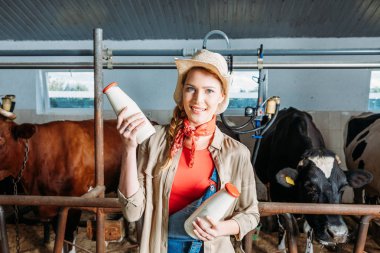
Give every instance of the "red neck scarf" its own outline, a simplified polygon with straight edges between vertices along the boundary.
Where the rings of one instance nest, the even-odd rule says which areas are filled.
[[[183,147],[183,143],[186,136],[191,138],[191,147],[189,167],[191,168],[193,166],[194,162],[194,156],[196,147],[196,143],[195,142],[198,138],[200,136],[209,136],[213,134],[214,134],[216,127],[216,116],[214,115],[212,119],[210,121],[203,124],[197,127],[194,127],[190,126],[190,123],[188,119],[184,119],[184,125],[182,129],[180,129],[175,137],[174,142],[171,148],[171,154],[170,152],[171,157],[174,157],[175,153],[181,148]]]

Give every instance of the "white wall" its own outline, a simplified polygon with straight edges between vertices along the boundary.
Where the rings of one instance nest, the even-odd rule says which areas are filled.
[[[280,95],[283,107],[293,106],[303,110],[324,111],[367,111],[367,104],[370,75],[370,70],[269,70],[269,95]],[[104,70],[104,84],[116,80],[144,110],[171,110],[174,105],[172,98],[172,94],[176,81],[176,70]],[[231,49],[257,49],[261,43],[268,49],[324,49],[347,48],[373,48],[380,43],[380,38],[318,39],[313,38],[309,39],[251,39],[231,40]],[[0,70],[0,94],[17,94],[17,109],[36,109],[36,88],[38,84],[38,70]],[[128,41],[122,42],[104,41],[105,47],[113,49],[186,49],[201,48],[202,40],[182,40],[180,41]],[[44,42],[29,41],[25,42],[0,41],[0,50],[35,49],[92,49],[92,41]],[[375,60],[379,57],[368,56],[336,57],[330,56],[328,57],[264,57],[264,62],[276,62],[309,61],[313,60],[336,61],[342,60],[365,61]],[[22,58],[2,57],[0,62],[4,62],[24,60],[33,61],[90,61],[93,57],[42,57],[36,58],[26,57]],[[168,62],[173,61],[173,57],[114,57],[114,62],[121,61],[161,61]],[[225,42],[221,40],[210,40],[207,48],[225,48]],[[234,62],[256,62],[255,57],[235,57]],[[104,108],[109,109],[108,101]]]

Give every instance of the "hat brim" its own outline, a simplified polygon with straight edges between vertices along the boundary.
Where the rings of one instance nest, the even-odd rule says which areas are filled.
[[[225,98],[218,107],[217,114],[224,112],[228,105],[229,97],[228,95],[229,93],[230,76],[222,75],[219,71],[214,65],[200,61],[195,60],[191,59],[175,59],[175,63],[177,67],[178,74],[178,78],[176,88],[173,96],[176,103],[180,106],[182,99],[183,80],[185,76],[189,70],[195,67],[201,67],[209,70],[218,76],[222,83],[222,86]]]
[[[1,108],[0,109],[0,115],[1,115],[9,119],[13,120],[17,117],[16,116],[14,113],[10,112],[7,111]]]

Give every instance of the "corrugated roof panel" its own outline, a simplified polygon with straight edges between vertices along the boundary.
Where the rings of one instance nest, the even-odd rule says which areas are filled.
[[[142,1],[132,0],[35,0],[31,1],[15,0],[0,0],[0,40],[92,40],[92,29],[98,27],[104,29],[104,39],[121,40],[168,39],[202,39],[211,29],[219,29],[223,31],[231,38],[247,38],[296,37],[380,37],[380,1],[370,0],[318,0],[288,0],[284,1],[274,0],[149,0]]]
[[[365,18],[362,19],[362,23],[361,21],[360,24],[357,28],[358,30],[365,31],[371,31],[375,30],[372,28],[376,28],[378,27],[378,23],[376,24],[379,20],[378,18],[380,13],[380,1],[373,1],[365,13]]]

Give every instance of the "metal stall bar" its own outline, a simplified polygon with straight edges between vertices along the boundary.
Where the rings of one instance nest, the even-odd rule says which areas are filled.
[[[273,63],[267,62],[263,64],[264,69],[357,69],[380,68],[380,62],[320,62],[286,63]],[[0,62],[0,69],[93,69],[93,62],[62,63],[48,62],[26,62],[22,63],[4,62]],[[171,62],[166,63],[150,62],[129,63],[123,62],[113,62],[112,65],[113,69],[176,69],[175,64]],[[257,63],[234,63],[234,69],[257,69]],[[107,64],[103,64],[103,69],[107,68]]]
[[[6,222],[4,216],[4,210],[2,206],[0,204],[0,252],[3,253],[9,253],[8,239],[6,231]]]
[[[289,203],[267,202],[259,202],[259,209],[261,216],[265,216],[285,213],[304,214],[322,214],[331,215],[335,214],[344,215],[351,215],[372,216],[368,219],[362,220],[360,230],[358,236],[359,239],[354,249],[359,249],[364,247],[368,229],[366,226],[370,219],[374,217],[380,217],[380,205],[365,205],[343,204],[324,204],[302,203]],[[39,206],[43,205],[50,206],[82,207],[115,208],[121,208],[117,198],[93,198],[73,197],[51,196],[12,196],[0,195],[0,205],[30,205]],[[355,253],[360,251],[356,250]]]
[[[364,252],[365,245],[367,233],[368,233],[369,224],[370,222],[374,217],[370,215],[366,215],[361,218],[359,229],[357,233],[357,241],[355,245],[354,252],[355,253],[360,253]]]
[[[259,208],[260,214],[263,216],[273,215],[281,213],[306,214],[324,214],[328,215],[332,214],[347,215],[372,215],[380,217],[380,205],[370,205],[342,204],[325,204],[303,203],[291,203],[269,202],[259,202]]]
[[[342,56],[347,55],[345,56],[362,55],[380,55],[380,49],[376,48],[369,48],[367,49],[303,49],[265,49],[265,56],[326,56],[331,55]],[[258,56],[258,52],[257,49],[228,49],[222,50],[214,49],[211,51],[217,52],[223,55],[229,55],[231,54],[235,56]]]
[[[335,55],[339,56],[368,55],[380,55],[380,48],[365,48],[361,49],[265,49],[265,56],[322,56]],[[93,51],[88,49],[78,50],[68,49],[66,50],[0,50],[0,56],[93,56]],[[112,51],[113,56],[190,56],[199,49],[195,48],[184,48],[182,49],[154,49],[148,50],[144,49],[126,50],[117,49]],[[212,49],[212,51],[217,52],[223,55],[244,56],[258,56],[258,52],[257,49],[225,49],[221,50],[217,49]]]
[[[348,204],[325,204],[303,203],[292,203],[270,202],[259,202],[259,209],[261,216],[273,215],[283,213],[306,214],[322,214],[331,215],[335,214],[344,215],[372,215],[380,218],[380,205]],[[82,207],[116,208],[121,208],[117,198],[89,198],[79,197],[57,196],[46,196],[20,195],[16,196],[6,195],[0,195],[0,205],[12,205],[53,206]]]
[[[94,123],[95,143],[95,179],[96,187],[81,197],[97,197],[104,198],[104,154],[103,117],[102,102],[103,72],[102,68],[103,62],[102,39],[102,29],[94,29],[94,54],[93,58],[94,78],[95,91],[94,111],[95,125]],[[96,252],[102,253],[105,252],[104,215],[105,216],[102,208],[96,208]],[[54,252],[57,253],[61,251],[63,247],[64,233],[66,226],[69,207],[60,208],[57,233],[54,248]]]
[[[54,246],[53,251],[53,253],[58,253],[63,252],[64,242],[64,238],[67,220],[68,212],[70,208],[68,207],[62,207],[59,209],[58,216],[58,220],[57,229]]]
[[[96,28],[94,31],[94,71],[95,93],[94,95],[95,99],[94,111],[95,115],[95,159],[96,187],[100,186],[104,186],[104,141],[103,118],[103,97],[102,93],[103,85],[103,68],[102,70],[103,62],[103,51],[102,45],[103,37],[103,33],[102,29]],[[98,207],[96,214],[96,252],[101,253],[105,252],[105,240],[104,213],[102,209]],[[104,198],[104,191],[97,197]]]

